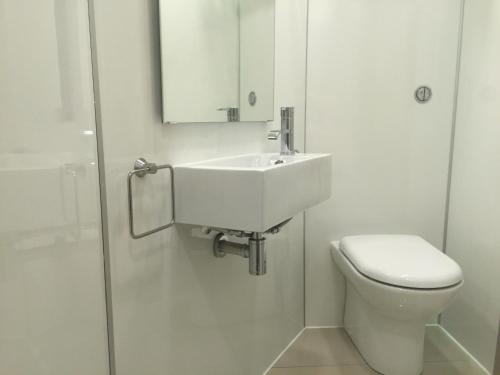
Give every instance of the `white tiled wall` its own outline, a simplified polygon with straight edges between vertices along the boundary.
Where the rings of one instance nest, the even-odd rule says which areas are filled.
[[[457,118],[452,174],[451,195],[447,247],[447,253],[462,266],[465,276],[465,283],[461,293],[455,303],[443,314],[442,323],[447,330],[489,370],[493,370],[500,312],[500,234],[499,230],[500,216],[500,119],[500,0],[466,1]]]
[[[309,0],[309,11],[307,113],[306,148],[308,152],[328,152],[333,154],[332,199],[306,213],[306,325],[342,325],[344,289],[343,277],[331,260],[329,243],[346,235],[380,233],[406,233],[420,235],[438,247],[442,247],[454,90],[460,3],[454,0],[430,1],[400,0]],[[418,85],[428,85],[435,91],[432,101],[424,105],[416,103],[413,96]]]
[[[214,258],[211,251],[212,241],[191,237],[191,227],[181,225],[141,240],[131,240],[128,234],[125,178],[135,159],[140,156],[156,162],[180,163],[219,156],[279,149],[279,143],[267,143],[266,130],[276,126],[259,123],[165,125],[161,123],[161,91],[157,1],[130,0],[95,1],[96,17],[97,57],[99,69],[109,217],[114,324],[117,372],[121,375],[152,374],[257,374],[262,372],[303,326],[303,242],[302,217],[297,217],[278,235],[268,237],[268,274],[260,278],[249,276],[247,262],[239,257]],[[304,114],[306,0],[277,0],[277,62],[276,104],[289,101],[298,106],[298,113]],[[165,209],[168,184],[159,173],[150,184],[160,184],[153,190],[148,186],[136,196],[144,211],[137,218],[140,225],[152,226],[169,218]],[[297,120],[298,131],[303,133],[303,117]]]

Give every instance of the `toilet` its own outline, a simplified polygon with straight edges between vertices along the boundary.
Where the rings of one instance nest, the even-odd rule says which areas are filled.
[[[419,375],[423,370],[423,354],[425,325],[446,308],[463,284],[463,274],[458,264],[453,260],[420,237],[411,235],[361,235],[344,237],[340,242],[332,242],[332,257],[346,279],[346,297],[344,317],[344,326],[351,339],[369,366],[381,374],[390,375]]]

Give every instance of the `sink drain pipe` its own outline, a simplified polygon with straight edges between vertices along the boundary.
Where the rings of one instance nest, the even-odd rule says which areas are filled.
[[[213,253],[215,257],[222,258],[229,254],[237,255],[249,260],[249,274],[257,276],[265,275],[267,271],[266,250],[266,239],[263,234],[275,234],[279,233],[283,226],[287,224],[291,219],[290,218],[271,228],[264,233],[258,232],[245,232],[245,231],[206,227],[202,228],[202,232],[207,234],[214,230],[220,232],[214,237],[213,248]],[[228,237],[229,235],[241,238],[247,238],[247,243],[241,243],[229,241]]]
[[[214,256],[220,258],[224,257],[228,254],[238,255],[249,260],[249,273],[256,276],[265,275],[267,271],[266,262],[266,239],[262,233],[252,232],[248,239],[248,243],[240,243],[229,241],[227,235],[223,233],[218,233],[214,240],[213,249]]]

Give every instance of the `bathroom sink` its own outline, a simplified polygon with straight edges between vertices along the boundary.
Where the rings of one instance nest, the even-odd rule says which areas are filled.
[[[329,198],[331,179],[331,154],[299,154],[291,155],[269,154],[250,154],[177,165],[175,167],[175,196],[176,222],[252,232],[264,232],[310,207]]]

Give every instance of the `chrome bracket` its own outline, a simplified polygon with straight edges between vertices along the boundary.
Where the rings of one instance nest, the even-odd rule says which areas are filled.
[[[175,202],[174,179],[174,167],[168,164],[158,165],[154,163],[149,163],[145,158],[137,158],[134,163],[134,169],[128,173],[127,180],[128,203],[129,219],[129,230],[130,236],[134,239],[139,239],[160,231],[169,228],[175,224]],[[147,231],[140,233],[135,233],[132,186],[132,180],[134,176],[142,178],[149,174],[154,174],[163,169],[169,169],[171,182],[171,197],[172,217],[169,223]]]

